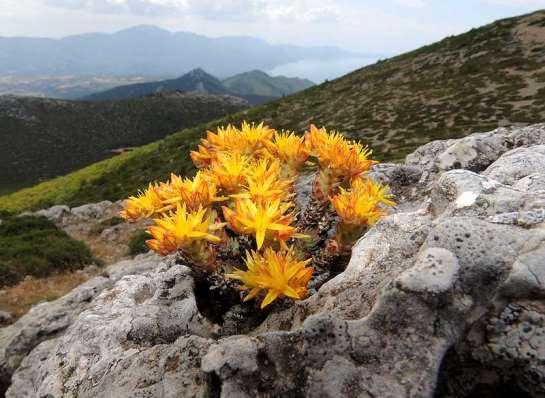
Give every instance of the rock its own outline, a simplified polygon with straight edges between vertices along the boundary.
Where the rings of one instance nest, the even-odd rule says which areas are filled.
[[[69,314],[57,330],[45,329],[46,337],[32,337],[33,344],[19,345],[25,338],[2,340],[4,330],[16,331],[13,325],[0,330],[0,345],[4,366],[3,380],[6,388],[13,373],[7,397],[42,396],[148,396],[159,397],[182,396],[262,397],[278,396],[329,397],[400,397],[545,396],[545,191],[538,189],[543,173],[541,158],[545,137],[545,124],[517,128],[504,128],[463,138],[429,143],[408,156],[404,165],[387,164],[374,167],[369,176],[390,185],[399,204],[394,212],[369,229],[353,247],[351,259],[345,270],[322,285],[308,299],[292,303],[276,303],[260,325],[238,328],[237,317],[248,313],[234,308],[238,303],[216,315],[205,290],[196,283],[188,269],[168,259],[152,269],[127,260],[109,268],[103,278],[104,287],[87,295],[89,302]],[[226,327],[214,324],[210,319],[225,320]],[[297,191],[303,200],[307,191],[303,185]],[[55,326],[56,317],[43,321]],[[135,275],[125,275],[134,266]]]
[[[152,272],[122,277],[114,288],[103,292],[93,301],[93,305],[84,310],[63,336],[57,338],[53,349],[54,355],[43,355],[53,347],[51,341],[47,341],[44,347],[39,346],[22,363],[6,396],[39,395],[91,397],[100,396],[141,396],[164,397],[189,396],[204,396],[209,386],[208,377],[200,369],[200,359],[205,353],[212,341],[206,339],[214,334],[215,327],[198,313],[190,270],[184,266],[162,263]],[[28,383],[28,376],[37,377],[33,384]]]
[[[416,292],[434,294],[442,293],[453,287],[460,268],[456,256],[448,250],[440,248],[431,247],[422,252],[416,261],[418,265],[404,272],[397,279],[398,289]]]
[[[513,186],[514,188],[525,191],[532,192],[545,191],[545,173],[542,174],[537,173],[531,174],[517,181]]]
[[[513,264],[511,272],[504,284],[502,290],[502,294],[507,297],[516,298],[521,298],[528,297],[545,299],[545,248],[541,248],[534,251],[521,255]]]
[[[138,256],[133,260],[122,261],[105,269],[104,276],[95,277],[79,286],[65,296],[55,301],[41,303],[34,307],[25,315],[10,326],[0,329],[0,392],[6,389],[1,386],[7,386],[12,373],[16,370],[24,357],[43,341],[56,337],[72,324],[79,314],[89,306],[95,296],[125,275],[146,271],[156,267],[160,260],[159,256],[152,254]]]
[[[62,220],[63,217],[67,216],[70,212],[70,207],[63,205],[56,205],[46,209],[37,211],[33,215],[39,216],[43,216],[54,222],[58,222]]]
[[[113,204],[109,201],[101,201],[103,202],[94,203],[72,208],[71,211],[72,214],[80,218],[101,218],[106,210]]]
[[[13,318],[11,314],[8,312],[4,311],[0,311],[0,326],[5,325],[11,323]]]
[[[112,241],[118,239],[122,228],[120,225],[116,225],[109,228],[105,229],[101,232],[100,237],[105,240],[109,240]]]
[[[503,184],[512,185],[519,180],[535,173],[545,174],[545,145],[537,145],[537,146],[518,148],[510,151],[504,154],[487,168],[482,174],[495,180]]]
[[[475,134],[456,140],[448,140],[434,141],[419,148],[413,153],[407,156],[405,164],[422,167],[426,173],[433,174],[440,170],[444,171],[462,168],[477,172],[483,171],[506,152],[514,148],[545,144],[545,123],[523,127],[499,128],[490,132]]]

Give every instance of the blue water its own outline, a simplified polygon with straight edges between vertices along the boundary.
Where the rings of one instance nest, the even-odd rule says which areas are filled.
[[[282,65],[267,71],[270,75],[283,75],[289,77],[297,77],[309,79],[316,83],[321,83],[326,79],[331,80],[362,67],[376,62],[379,58],[345,58],[347,59],[326,60],[312,59],[308,59]]]

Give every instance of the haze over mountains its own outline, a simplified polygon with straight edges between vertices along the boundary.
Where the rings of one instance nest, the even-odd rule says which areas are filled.
[[[138,26],[111,34],[93,33],[71,36],[61,39],[14,37],[0,37],[0,74],[22,76],[65,75],[87,76],[95,75],[130,76],[176,76],[193,69],[199,67],[214,75],[222,78],[255,69],[268,70],[280,65],[308,58],[323,59],[330,59],[362,55],[352,53],[336,47],[302,47],[290,45],[273,45],[263,40],[251,37],[223,37],[213,38],[187,32],[172,32],[152,26]]]

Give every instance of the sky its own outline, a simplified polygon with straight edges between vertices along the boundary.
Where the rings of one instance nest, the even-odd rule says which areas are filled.
[[[209,36],[246,35],[265,39],[272,43],[285,43],[301,45],[332,45],[359,52],[386,54],[397,54],[502,18],[533,11],[545,7],[545,0],[0,0],[0,36],[24,36],[57,37],[90,32],[112,32],[136,25],[149,24],[175,31],[189,31]]]

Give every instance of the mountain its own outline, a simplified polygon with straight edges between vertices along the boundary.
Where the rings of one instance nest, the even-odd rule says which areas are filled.
[[[84,100],[95,101],[100,100],[116,100],[140,97],[160,92],[179,91],[195,92],[220,95],[229,95],[234,93],[226,88],[220,80],[198,68],[178,78],[153,82],[141,83],[119,86],[109,90],[89,95],[81,99]]]
[[[5,192],[21,186],[30,185],[41,180],[61,175],[124,151],[126,147],[142,145],[161,138],[179,129],[193,126],[245,108],[248,104],[236,97],[207,95],[195,93],[169,92],[130,100],[90,102],[0,96],[0,160],[0,190]]]
[[[222,81],[207,73],[200,67],[178,78],[153,82],[140,83],[121,86],[86,96],[82,100],[94,101],[99,100],[113,100],[135,98],[160,92],[177,91],[175,90],[237,96],[246,100],[252,105],[260,104],[307,88],[315,84],[308,80],[296,78],[289,78],[281,76],[272,77],[264,72],[256,70],[236,75]]]
[[[282,97],[309,88],[315,84],[308,79],[294,78],[290,78],[282,76],[277,76],[273,77],[259,70],[253,70],[253,71],[242,73],[223,80],[223,85],[235,94],[244,95],[255,95],[267,97]]]
[[[0,197],[0,208],[16,211],[43,207],[56,203],[80,204],[106,199],[119,199],[135,192],[148,181],[167,178],[171,170],[182,173],[190,173],[194,170],[186,153],[180,153],[180,146],[186,151],[194,148],[207,129],[212,129],[221,124],[237,123],[243,120],[264,121],[276,128],[302,131],[311,123],[337,129],[373,148],[376,159],[398,160],[417,147],[432,140],[461,137],[471,132],[491,130],[499,126],[524,125],[545,121],[545,9],[532,14],[501,20],[399,56],[357,70],[340,78],[255,108],[171,135],[160,141],[137,149],[128,154],[101,162],[71,174],[7,196]],[[74,181],[86,181],[85,186],[75,185]]]
[[[176,76],[182,71],[188,71],[200,67],[217,76],[229,76],[252,69],[264,69],[308,58],[330,59],[357,55],[335,47],[300,47],[289,45],[272,45],[263,40],[250,37],[226,37],[212,38],[187,32],[172,32],[152,26],[138,26],[111,34],[93,33],[71,36],[59,39],[16,37],[0,37],[0,74],[25,76],[64,75],[89,76],[97,75],[130,76],[140,75],[149,76]]]

